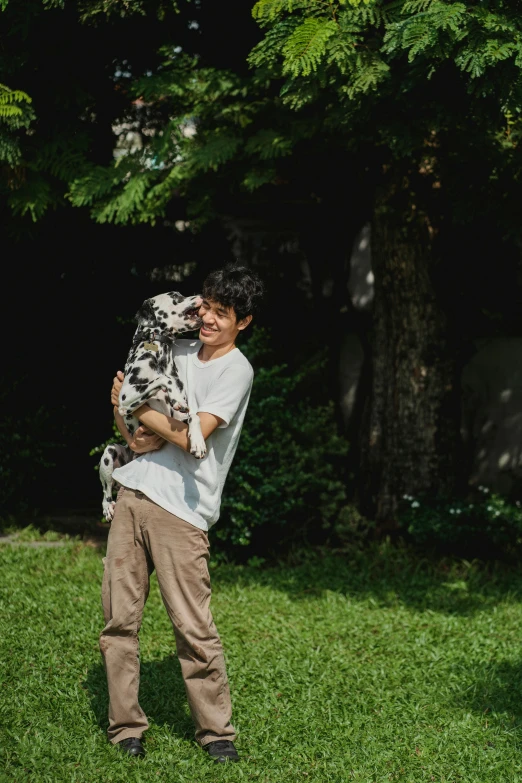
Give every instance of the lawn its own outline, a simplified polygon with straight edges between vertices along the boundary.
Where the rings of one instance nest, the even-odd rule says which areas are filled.
[[[368,552],[272,569],[221,565],[213,570],[213,612],[225,646],[241,763],[215,767],[194,742],[169,624],[155,582],[146,608],[141,636],[142,669],[141,702],[151,722],[145,760],[125,759],[105,741],[107,698],[97,639],[102,622],[99,594],[103,552],[72,540],[55,547],[0,546],[1,599],[0,624],[0,780],[41,783],[120,782],[218,783],[222,781],[315,782],[461,781],[483,783],[522,780],[522,576],[504,566],[488,570],[464,563],[429,563],[385,544]]]

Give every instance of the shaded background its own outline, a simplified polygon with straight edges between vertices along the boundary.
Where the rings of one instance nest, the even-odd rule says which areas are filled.
[[[326,124],[308,138],[300,138],[290,156],[281,158],[274,182],[249,193],[237,186],[237,160],[197,186],[212,193],[214,211],[203,226],[193,222],[189,197],[174,193],[163,218],[153,226],[97,224],[85,208],[72,208],[63,197],[64,167],[82,166],[81,154],[101,167],[139,142],[129,112],[142,130],[162,112],[134,100],[128,90],[130,77],[161,70],[159,48],[170,40],[197,57],[197,66],[228,70],[242,78],[248,76],[247,55],[264,34],[253,20],[249,3],[227,3],[227,10],[202,0],[157,12],[156,3],[145,4],[146,16],[100,17],[96,23],[82,24],[79,4],[45,10],[36,3],[31,11],[9,3],[1,36],[7,81],[32,96],[38,133],[24,139],[29,167],[5,165],[0,216],[3,227],[3,308],[7,325],[1,393],[5,414],[2,435],[3,514],[20,517],[74,509],[97,514],[100,491],[89,450],[110,436],[112,416],[108,393],[114,372],[123,366],[133,331],[132,317],[144,299],[166,289],[195,294],[209,271],[235,260],[255,268],[267,283],[266,307],[257,320],[268,344],[252,361],[265,369],[283,364],[290,378],[315,361],[322,362],[320,374],[311,372],[303,385],[284,398],[281,385],[274,394],[291,418],[313,418],[318,405],[332,401],[327,427],[347,445],[342,457],[336,442],[326,456],[310,444],[311,432],[294,441],[318,467],[326,460],[336,465],[316,494],[318,506],[345,484],[334,513],[351,533],[359,527],[359,511],[371,517],[375,510],[366,451],[376,350],[375,293],[371,227],[376,215],[375,188],[384,155],[373,139],[364,139],[357,151]],[[455,339],[455,371],[458,381],[452,416],[463,437],[453,455],[457,475],[452,487],[463,497],[482,483],[515,502],[520,494],[522,419],[522,271],[519,234],[505,226],[517,224],[517,179],[502,171],[503,214],[495,203],[498,193],[485,189],[493,163],[482,155],[480,145],[466,158],[466,135],[455,135],[448,181],[453,189],[447,202],[433,282]],[[454,110],[462,99],[462,86],[444,73],[428,98]],[[329,96],[300,115],[307,123],[336,110]],[[258,400],[250,415],[271,423],[270,408]],[[398,108],[398,128],[407,139],[414,114],[402,116]],[[273,470],[278,435],[270,431],[272,455],[263,483]],[[275,79],[265,88],[268,97],[277,96],[282,82]],[[383,114],[393,108],[389,96],[383,103]],[[304,411],[297,407],[305,397],[311,404]],[[262,129],[267,114],[252,121]],[[424,82],[411,99],[422,99]],[[48,207],[38,213],[38,199]],[[13,208],[13,192],[21,199]],[[361,149],[368,164],[361,167]]]

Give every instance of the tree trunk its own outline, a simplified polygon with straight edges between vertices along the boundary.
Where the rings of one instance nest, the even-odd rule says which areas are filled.
[[[460,433],[458,362],[449,317],[434,278],[440,274],[434,242],[435,233],[425,215],[420,215],[412,204],[397,210],[395,194],[389,189],[380,199],[374,214],[371,239],[373,269],[375,280],[374,319],[372,338],[372,380],[363,429],[361,464],[362,507],[380,522],[393,522],[399,501],[405,493],[414,496],[432,492],[452,493],[457,480]]]

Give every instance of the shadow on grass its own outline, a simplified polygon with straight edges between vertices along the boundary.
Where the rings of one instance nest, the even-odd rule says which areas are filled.
[[[522,721],[522,661],[514,663],[506,661],[485,664],[481,667],[475,667],[472,676],[472,684],[457,695],[456,702],[458,706],[471,709],[487,718],[491,717],[502,718],[511,723],[513,728],[520,728]]]
[[[280,564],[276,567],[223,565],[216,567],[212,575],[214,586],[237,585],[246,587],[265,586],[288,594],[296,600],[304,600],[331,592],[335,592],[361,600],[372,600],[380,606],[393,606],[399,603],[418,611],[431,611],[451,614],[470,615],[505,600],[522,601],[522,576],[520,569],[501,563],[469,562],[452,558],[430,558],[408,548],[384,543],[359,551],[338,555],[311,556],[303,562],[291,565]]]
[[[141,662],[140,705],[149,719],[157,725],[167,727],[172,734],[185,739],[193,739],[194,727],[188,711],[184,685],[176,655],[171,655],[160,661]],[[99,726],[106,732],[108,724],[108,697],[106,675],[102,663],[90,667],[83,685],[88,692],[93,712]]]

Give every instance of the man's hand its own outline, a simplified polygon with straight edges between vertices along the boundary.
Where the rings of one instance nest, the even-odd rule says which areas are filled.
[[[119,407],[119,395],[123,384],[124,376],[123,371],[117,371],[116,375],[113,379],[113,385],[111,391],[111,404],[117,408]]]
[[[165,444],[165,440],[160,436],[152,432],[143,426],[140,426],[136,431],[129,442],[129,446],[135,453],[142,454],[152,451],[158,450]]]

